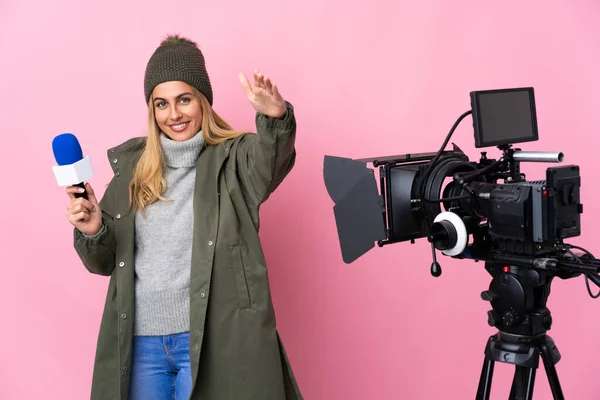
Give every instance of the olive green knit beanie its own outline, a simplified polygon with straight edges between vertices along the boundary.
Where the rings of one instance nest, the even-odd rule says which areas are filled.
[[[182,81],[187,83],[199,90],[208,100],[212,106],[213,100],[213,95],[210,81],[205,64],[205,60],[202,53],[195,42],[177,35],[169,35],[160,45],[155,51],[149,60],[146,68],[144,82],[144,88],[146,103],[149,102],[153,89],[161,83],[169,81]]]

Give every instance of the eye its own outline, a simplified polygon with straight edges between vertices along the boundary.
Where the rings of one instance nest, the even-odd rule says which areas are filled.
[[[187,104],[192,101],[191,100],[189,97],[184,97],[180,99],[180,102],[183,104]]]
[[[158,108],[164,108],[166,106],[166,102],[162,101],[161,101],[157,103],[155,103],[155,107]]]

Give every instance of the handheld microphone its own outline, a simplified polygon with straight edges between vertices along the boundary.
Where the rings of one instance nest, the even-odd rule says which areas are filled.
[[[84,181],[89,179],[94,175],[91,162],[88,156],[83,157],[82,149],[76,137],[70,133],[64,133],[55,137],[52,142],[52,146],[55,159],[58,165],[52,167],[56,179],[59,186],[78,186],[85,189],[85,185]],[[87,192],[74,194],[77,197],[83,197],[88,200]]]

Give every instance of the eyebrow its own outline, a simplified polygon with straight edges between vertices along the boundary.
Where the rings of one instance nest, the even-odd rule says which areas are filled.
[[[175,99],[179,99],[180,98],[187,95],[191,95],[193,94],[189,92],[185,92],[177,96]],[[155,100],[154,101],[160,100],[163,101],[167,101],[163,98],[157,97],[153,99]]]

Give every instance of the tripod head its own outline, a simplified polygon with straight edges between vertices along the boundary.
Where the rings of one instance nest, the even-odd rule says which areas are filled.
[[[488,289],[481,294],[482,299],[490,302],[492,309],[488,311],[488,324],[497,328],[500,332],[521,337],[531,337],[544,334],[552,327],[552,316],[546,304],[551,291],[551,282],[557,275],[557,271],[548,271],[491,263],[486,263],[486,269],[493,278]]]
[[[552,316],[546,304],[551,291],[551,284],[554,278],[568,279],[583,274],[598,285],[600,280],[598,273],[600,262],[582,248],[561,244],[556,246],[556,251],[546,257],[521,257],[496,255],[496,260],[487,260],[485,267],[492,277],[488,290],[482,292],[481,299],[490,302],[492,309],[488,311],[488,325],[498,328],[498,332],[489,338],[485,348],[485,357],[475,400],[489,400],[490,396],[494,366],[496,362],[506,363],[516,365],[509,399],[532,399],[535,377],[540,358],[543,362],[554,399],[565,400],[555,367],[562,357],[552,338],[545,333],[552,327]],[[577,254],[573,249],[583,251],[583,255]]]
[[[569,279],[577,276],[583,273],[597,285],[600,285],[600,277],[598,273],[600,266],[600,260],[591,257],[589,253],[579,255],[565,245],[563,249],[559,250],[550,257],[517,260],[513,257],[506,257],[508,263],[486,262],[486,269],[493,278],[488,289],[481,294],[482,299],[490,302],[492,310],[488,311],[488,324],[497,328],[502,332],[522,336],[534,336],[546,333],[551,328],[552,318],[546,304],[551,291],[551,284],[554,278]],[[512,264],[508,258],[513,258]]]

